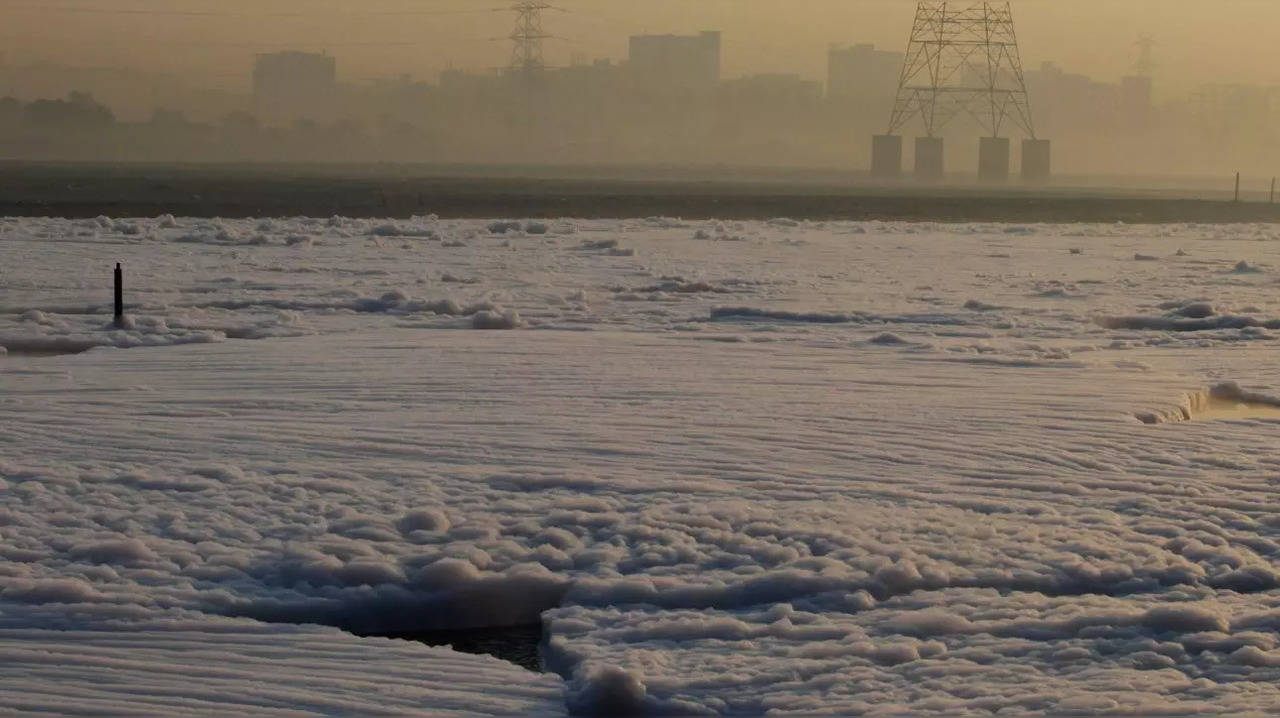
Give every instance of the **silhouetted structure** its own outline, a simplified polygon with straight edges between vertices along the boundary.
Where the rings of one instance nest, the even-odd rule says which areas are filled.
[[[869,98],[882,98],[887,95],[892,100],[904,61],[904,55],[899,52],[877,50],[874,44],[857,44],[850,47],[832,46],[828,52],[827,81],[827,97],[833,100],[854,100],[865,103]]]
[[[253,75],[253,107],[258,119],[271,125],[289,125],[301,120],[317,122],[330,120],[337,106],[336,79],[336,59],[330,55],[290,51],[257,55]]]
[[[1010,119],[1033,141],[1036,137],[1010,4],[986,2],[962,6],[943,0],[927,0],[919,2],[887,134],[894,135],[913,119],[920,118],[928,140],[917,145],[926,155],[916,162],[919,178],[933,180],[943,176],[940,130],[959,116],[968,116],[987,133],[979,145],[979,181],[1000,183],[1009,179],[1009,140],[1001,135]],[[1047,166],[1040,164],[1042,149],[1024,157],[1024,177],[1047,177]],[[881,153],[879,166],[873,165],[873,173],[885,178],[900,172],[901,158]]]
[[[634,81],[647,89],[664,89],[697,95],[708,95],[714,91],[721,78],[721,32],[706,31],[696,35],[651,35],[631,36],[629,43],[628,67]]]
[[[1123,126],[1132,131],[1141,131],[1147,129],[1151,123],[1153,88],[1152,77],[1139,75],[1123,77],[1121,82],[1120,89],[1120,109]]]
[[[544,92],[543,77],[546,68],[542,43],[550,36],[543,30],[542,11],[553,7],[542,0],[521,0],[510,7],[516,14],[515,28],[510,36],[512,49],[509,67],[510,78],[517,84],[517,91],[523,99],[523,106],[519,112],[523,129],[523,153],[527,158],[533,152],[539,120],[540,95]]]
[[[630,43],[630,57],[617,61],[576,56],[568,67],[550,66],[542,51],[554,34],[544,27],[550,0],[506,0],[515,22],[493,70],[446,70],[437,79],[407,75],[338,83],[337,60],[325,54],[282,52],[258,56],[253,67],[253,91],[198,87],[190,77],[166,74],[164,66],[140,69],[65,66],[43,62],[0,65],[0,124],[0,159],[67,161],[396,162],[512,164],[641,164],[845,169],[867,162],[866,135],[884,128],[885,117],[901,119],[894,102],[905,71],[918,70],[901,107],[933,122],[912,143],[890,136],[870,149],[877,176],[894,177],[913,165],[917,178],[936,182],[950,162],[970,165],[970,146],[956,142],[979,136],[1008,137],[1026,110],[1010,60],[1017,57],[1006,4],[965,0],[926,3],[918,14],[919,41],[909,54],[882,50],[868,44],[829,47],[825,91],[809,78],[769,72],[740,77],[722,76],[720,33],[635,36]],[[1035,96],[1035,132],[1055,137],[1061,173],[1168,173],[1272,176],[1280,159],[1280,87],[1226,83],[1202,86],[1194,94],[1156,99],[1164,84],[1153,80],[1150,44],[1138,43],[1136,75],[1105,83],[1048,63],[1023,75],[1025,94]],[[1011,141],[1011,162],[1021,160],[1028,181],[1048,176],[1048,144]],[[1004,154],[999,143],[988,143],[987,168],[999,167]],[[967,52],[967,62],[947,61],[951,50]]]
[[[1154,74],[1155,63],[1154,58],[1154,48],[1156,43],[1153,37],[1149,35],[1142,35],[1135,44],[1139,49],[1139,57],[1136,66],[1136,72],[1139,77],[1152,78]]]
[[[540,0],[521,0],[510,7],[516,14],[516,25],[510,37],[512,48],[510,67],[513,72],[528,75],[542,70],[546,67],[543,52],[543,41],[550,36],[543,29],[541,12],[553,6]]]
[[[99,130],[107,128],[114,124],[115,118],[111,110],[99,103],[88,93],[72,91],[65,100],[36,100],[24,108],[24,120],[28,126],[55,131]]]
[[[848,135],[850,126],[863,131],[882,125],[884,117],[891,112],[904,58],[903,53],[879,50],[873,44],[858,44],[851,46],[831,46],[828,52],[826,95],[828,110],[833,119],[832,130],[841,135]]]
[[[116,263],[114,274],[114,326],[117,328],[124,328],[123,284],[123,275],[121,263]]]

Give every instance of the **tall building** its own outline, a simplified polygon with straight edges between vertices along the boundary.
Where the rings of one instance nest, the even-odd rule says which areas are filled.
[[[1128,130],[1145,131],[1151,124],[1153,79],[1149,76],[1140,75],[1124,77],[1121,82],[1120,92],[1121,98],[1121,121]]]
[[[1100,82],[1082,74],[1066,72],[1063,68],[1053,62],[1044,62],[1039,69],[1026,71],[1026,82],[1037,103],[1037,127],[1041,132],[1058,136],[1113,132],[1121,126],[1122,93],[1119,85]]]
[[[851,46],[832,46],[828,52],[827,86],[826,90],[829,130],[837,136],[850,134],[851,127],[858,134],[884,131],[891,116],[899,79],[905,63],[905,53],[877,50],[873,44],[858,44]]]
[[[327,121],[332,119],[338,107],[336,77],[336,59],[330,55],[289,51],[257,55],[253,76],[253,100],[255,116],[267,125],[288,125],[300,120]]]
[[[643,87],[710,95],[716,88],[721,78],[721,32],[703,32],[692,36],[666,35],[631,36],[629,49],[628,68],[634,79]]]
[[[887,96],[891,104],[904,63],[905,58],[903,53],[879,50],[872,44],[858,44],[850,47],[832,46],[828,55],[827,92],[829,98],[859,100],[880,99]]]
[[[821,83],[804,79],[797,74],[765,73],[722,81],[718,94],[715,131],[713,135],[716,142],[741,157],[751,157],[753,162],[768,164],[796,164],[815,154],[804,152],[820,134],[823,104]]]
[[[1219,141],[1226,140],[1251,140],[1272,135],[1280,112],[1280,89],[1271,87],[1235,84],[1212,84],[1199,87],[1193,95],[1193,110],[1202,138]]]

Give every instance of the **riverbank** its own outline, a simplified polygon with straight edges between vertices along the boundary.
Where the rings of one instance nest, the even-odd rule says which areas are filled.
[[[789,217],[814,220],[1057,223],[1203,223],[1280,222],[1280,205],[1259,201],[1231,202],[1228,195],[1177,190],[1150,191],[1056,186],[983,188],[963,184],[935,186],[873,184],[856,175],[834,173],[744,172],[737,180],[720,173],[584,170],[577,172],[547,168],[442,168],[379,166],[92,165],[0,163],[0,215],[81,218],[100,216],[141,217],[162,215],[239,218],[300,216],[403,217],[432,214],[451,219],[486,217],[581,218],[668,216],[696,219],[750,220]]]

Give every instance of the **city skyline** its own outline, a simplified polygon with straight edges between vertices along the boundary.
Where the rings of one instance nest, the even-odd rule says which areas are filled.
[[[110,0],[110,4],[46,6],[48,12],[83,23],[102,19],[101,37],[120,39],[107,25],[125,18],[136,33],[174,23],[303,24],[347,18],[351,41],[319,48],[278,35],[279,50],[246,42],[224,43],[212,31],[188,50],[217,48],[242,58],[219,67],[235,80],[230,89],[210,89],[184,70],[177,56],[142,67],[23,64],[20,58],[0,66],[0,123],[12,157],[242,159],[485,162],[740,164],[817,167],[875,166],[870,138],[888,131],[895,145],[915,145],[882,167],[917,163],[925,150],[932,177],[970,165],[980,137],[1001,137],[1001,120],[978,117],[967,104],[956,105],[958,126],[931,127],[928,113],[912,112],[910,96],[896,93],[908,55],[905,41],[879,42],[871,25],[832,27],[842,38],[810,49],[821,57],[819,71],[797,72],[786,64],[787,53],[763,53],[749,69],[731,61],[752,12],[771,12],[771,0],[705,0],[684,5],[705,10],[732,1],[745,11],[715,15],[726,25],[682,17],[692,30],[672,32],[668,20],[630,33],[617,21],[599,36],[620,39],[623,47],[612,53],[575,52],[571,63],[556,55],[558,23],[580,14],[543,1],[519,3],[524,30],[489,40],[485,65],[454,64],[450,73],[407,72],[417,66],[384,67],[374,79],[363,78],[359,60],[370,23],[394,19],[409,27],[428,17],[445,24],[511,22],[515,27],[516,7],[490,8],[461,0],[408,3],[391,0],[354,12],[321,1],[320,10],[286,12],[287,0],[272,0],[257,9],[198,10],[194,0],[159,12],[146,0]],[[1037,31],[1017,11],[1005,34],[1021,48],[1023,70],[1004,68],[1023,90],[1014,135],[1058,148],[1053,166],[1069,173],[1130,172],[1134,167],[1174,174],[1247,170],[1272,172],[1276,119],[1280,114],[1280,83],[1251,83],[1221,75],[1197,85],[1176,84],[1164,54],[1142,63],[1138,34],[1110,48],[1133,56],[1114,78],[1037,50]],[[908,7],[907,30],[918,18],[911,0],[863,0],[858,6]],[[780,27],[774,36],[795,39],[797,32]],[[798,23],[810,17],[801,13],[786,16]]]
[[[149,69],[179,74],[194,84],[242,92],[246,87],[246,71],[257,53],[288,49],[328,52],[341,57],[340,79],[351,82],[404,75],[427,81],[449,66],[473,71],[505,66],[513,17],[506,4],[458,0],[380,0],[358,6],[335,0],[313,0],[304,7],[295,0],[160,3],[155,0],[101,0],[90,5],[79,0],[53,4],[8,0],[2,4],[9,29],[7,62],[18,65],[39,62]],[[812,80],[824,78],[827,48],[833,44],[872,43],[887,50],[904,50],[915,3],[911,0],[806,0],[800,6],[775,0],[657,0],[637,8],[614,0],[566,0],[547,12],[548,64],[563,66],[574,60],[623,59],[630,35],[721,31],[725,77],[772,72],[795,73]],[[1280,6],[1243,0],[1221,3],[1140,0],[1119,4],[1093,0],[1064,4],[1038,0],[1017,0],[1013,3],[1028,67],[1050,60],[1088,75],[1112,81],[1133,73],[1138,54],[1134,42],[1141,33],[1157,36],[1157,94],[1177,94],[1206,83],[1280,84],[1280,72],[1265,60],[1267,26],[1280,20]]]

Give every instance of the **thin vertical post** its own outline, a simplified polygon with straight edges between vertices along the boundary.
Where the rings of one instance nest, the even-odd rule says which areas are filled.
[[[122,328],[124,324],[123,283],[123,275],[122,268],[120,263],[116,263],[114,274],[114,323],[117,328]]]
[[[1273,177],[1271,184],[1269,203],[1274,205],[1275,201],[1276,189],[1277,183],[1277,179]]]
[[[1238,203],[1240,200],[1240,190],[1241,172],[1236,173],[1235,181],[1234,202]]]

